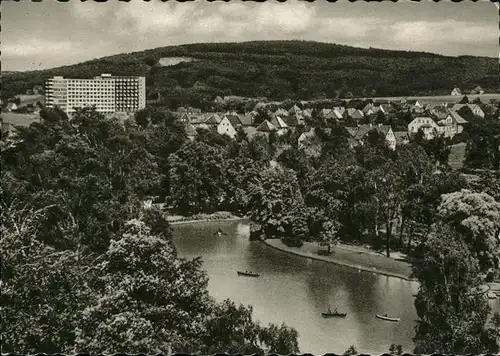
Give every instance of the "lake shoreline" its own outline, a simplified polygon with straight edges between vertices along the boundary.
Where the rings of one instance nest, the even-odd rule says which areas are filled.
[[[229,217],[231,218],[212,219],[208,219],[188,220],[183,220],[169,221],[170,226],[171,225],[175,225],[190,224],[196,223],[217,222],[227,222],[232,221],[243,220],[246,218],[238,217]]]
[[[303,248],[295,248],[286,246],[280,239],[264,239],[258,241],[263,243],[267,246],[283,252],[293,254],[301,257],[338,265],[367,272],[383,275],[408,281],[417,281],[411,275],[411,264],[407,262],[383,256],[369,251],[359,246],[355,247],[347,245],[338,245],[333,248],[334,253],[330,256],[323,256],[316,253],[318,249],[316,243],[304,242]],[[181,220],[188,217],[177,217],[171,216],[169,220],[169,225],[180,225],[202,223],[227,222],[245,220],[247,218],[235,216],[220,218],[197,219]]]
[[[289,247],[282,243],[280,239],[267,239],[262,241],[265,245],[280,251],[296,255],[304,258],[308,258],[328,263],[344,266],[366,272],[370,272],[395,278],[411,281],[417,281],[411,275],[411,265],[406,262],[393,259],[387,259],[387,257],[374,255],[370,256],[361,252],[350,249],[346,247],[334,247],[335,254],[328,256],[322,256],[311,252],[312,243],[305,243],[309,251],[305,251],[300,248]],[[372,262],[379,261],[376,263]]]

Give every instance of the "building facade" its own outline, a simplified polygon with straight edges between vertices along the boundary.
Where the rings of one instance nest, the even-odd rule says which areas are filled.
[[[444,137],[451,138],[463,131],[463,125],[467,124],[468,122],[462,118],[456,113],[450,110],[447,117],[437,122],[429,117],[418,117],[413,120],[408,126],[408,133],[414,135],[420,130],[422,130],[425,138],[430,139],[438,135],[443,135]]]
[[[145,77],[121,76],[112,76],[109,74],[103,74],[92,79],[83,79],[65,78],[61,76],[56,76],[47,80],[46,84],[45,97],[46,106],[50,108],[57,106],[69,114],[74,113],[76,108],[81,108],[95,105],[96,111],[106,114],[110,114],[119,112],[132,113],[144,108],[146,103],[145,88],[146,90]]]

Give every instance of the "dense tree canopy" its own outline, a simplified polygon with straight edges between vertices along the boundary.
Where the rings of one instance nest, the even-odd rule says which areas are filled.
[[[295,172],[286,168],[276,167],[270,167],[262,171],[256,181],[251,184],[249,192],[250,194],[250,215],[251,219],[261,225],[266,235],[285,236],[300,240],[307,238],[308,233],[304,213],[304,203]]]
[[[464,242],[469,246],[469,249],[478,260],[482,270],[489,269],[500,270],[500,203],[496,201],[493,197],[485,193],[475,193],[468,190],[462,190],[460,191],[442,195],[442,201],[438,209],[438,215],[441,220],[454,228],[459,235],[464,238]]]
[[[158,185],[159,179],[156,160],[146,149],[144,136],[132,128],[126,128],[116,120],[105,118],[89,109],[83,109],[76,112],[71,120],[61,111],[44,111],[41,115],[41,121],[21,130],[16,144],[2,151],[2,201],[6,205],[26,203],[36,209],[52,206],[44,216],[44,224],[40,227],[43,240],[52,246],[69,247],[78,243],[82,243],[94,250],[104,250],[111,239],[118,231],[123,223],[123,218],[133,216],[133,206]],[[73,229],[78,232],[76,241],[70,241],[64,229]]]
[[[217,149],[200,142],[182,144],[182,132],[176,133],[175,124],[165,123],[169,119],[167,115],[140,127],[105,118],[91,109],[83,109],[70,118],[57,110],[44,111],[40,122],[20,131],[17,137],[2,142],[2,208],[1,212],[2,308],[2,347],[5,352],[36,353],[74,353],[78,352],[109,353],[127,352],[140,353],[164,353],[175,352],[208,353],[223,349],[229,352],[299,352],[296,331],[285,326],[262,326],[251,320],[252,309],[227,302],[218,305],[207,293],[208,279],[199,259],[187,260],[178,257],[172,238],[172,232],[163,213],[155,209],[141,207],[146,195],[162,186],[160,178],[163,168],[158,165],[159,155],[171,151],[172,183],[177,185],[184,165],[200,161],[206,177],[195,176],[196,180],[219,176],[218,165],[222,160],[203,163]],[[151,146],[145,145],[153,127],[158,127],[162,138],[172,138],[161,148],[156,141]],[[209,208],[213,191],[205,195],[195,195]],[[227,322],[232,325],[227,343],[219,337],[227,331]],[[252,330],[255,336],[240,337],[239,330]],[[188,156],[198,151],[198,161]],[[216,183],[208,188],[223,190]]]
[[[490,328],[485,328],[489,311],[481,286],[482,282],[478,276],[479,266],[476,260],[470,254],[470,250],[464,241],[456,238],[454,233],[448,226],[436,224],[433,228],[431,235],[426,243],[427,250],[423,262],[417,266],[416,274],[420,283],[420,288],[415,301],[418,318],[414,340],[416,345],[415,353],[473,353],[477,354],[498,352],[498,330],[500,324],[494,325],[496,319],[490,324]]]
[[[498,170],[500,169],[500,120],[494,117],[483,122],[473,122],[467,130],[470,137],[467,146],[465,161],[465,165],[470,168],[474,168]]]
[[[188,142],[183,146],[174,154],[169,157],[170,175],[170,189],[168,201],[176,211],[186,214],[193,214],[201,212],[214,212],[226,202],[228,198],[228,177],[226,176],[224,151],[219,147],[214,147],[199,141]]]

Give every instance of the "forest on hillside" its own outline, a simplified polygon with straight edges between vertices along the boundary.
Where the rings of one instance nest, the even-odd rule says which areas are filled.
[[[306,41],[266,41],[262,42],[227,43],[210,43],[163,47],[138,52],[121,54],[92,60],[74,65],[38,71],[4,73],[2,97],[8,98],[44,83],[47,78],[57,75],[68,77],[90,78],[103,73],[110,73],[114,75],[146,75],[148,95],[161,98],[167,106],[190,105],[203,108],[217,96],[234,95],[253,97],[264,97],[270,100],[331,98],[336,97],[427,95],[447,95],[455,85],[466,90],[479,85],[487,92],[498,91],[498,65],[494,58],[464,56],[448,57],[430,53],[358,48],[340,45]],[[166,67],[159,65],[160,58],[177,56],[189,57],[197,60]]]

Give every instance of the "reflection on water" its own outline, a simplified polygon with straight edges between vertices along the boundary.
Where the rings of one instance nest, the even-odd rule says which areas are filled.
[[[174,226],[175,240],[180,256],[190,258],[202,256],[209,278],[209,293],[218,300],[229,298],[236,302],[253,306],[255,319],[265,323],[284,323],[297,329],[300,335],[299,344],[301,352],[320,354],[329,352],[342,353],[351,345],[355,345],[359,352],[374,354],[386,353],[392,343],[403,345],[404,351],[412,353],[413,349],[412,341],[416,316],[412,295],[417,289],[416,283],[370,273],[304,258],[272,249],[257,241],[249,242],[249,225],[241,222],[214,222]],[[330,306],[348,314],[345,319],[325,319],[320,316]],[[399,323],[386,322],[375,318],[376,313],[391,315],[402,318]],[[236,270],[259,272],[260,278],[237,277]],[[213,235],[218,228],[224,229],[228,236]]]

